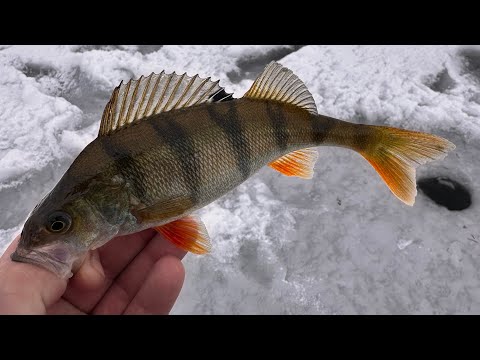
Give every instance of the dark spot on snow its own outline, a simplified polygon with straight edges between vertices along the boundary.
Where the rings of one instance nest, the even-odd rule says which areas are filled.
[[[239,257],[238,259],[242,273],[247,277],[251,279],[264,286],[270,286],[273,280],[272,268],[267,267],[266,263],[264,261],[259,249],[258,244],[251,242],[247,240],[239,249]]]
[[[236,64],[240,71],[232,71],[226,74],[232,83],[238,83],[245,79],[254,80],[263,70],[268,63],[272,61],[277,61],[303,47],[303,45],[292,45],[292,46],[276,49],[272,49],[272,50],[262,54],[243,57],[237,60]]]
[[[473,94],[469,99],[469,101],[476,102],[474,103],[480,104],[480,93],[475,93],[477,94]]]
[[[126,47],[119,45],[80,45],[73,50],[73,52],[81,53],[96,50],[110,51],[119,50],[130,52],[137,51],[144,55],[158,51],[164,45],[138,45],[135,47]]]
[[[30,63],[25,63],[19,70],[23,72],[27,77],[38,79],[45,76],[53,76],[57,73],[56,69],[50,66],[42,64]]]
[[[467,209],[471,204],[471,196],[469,190],[464,186],[456,181],[453,180],[446,177],[436,177],[432,178],[428,178],[422,179],[417,182],[419,189],[428,197],[436,203],[447,208],[447,209],[457,211]]]
[[[117,49],[123,50],[122,46],[116,45],[80,45],[74,49],[73,48],[73,52],[82,53],[94,50],[101,50],[108,51],[119,50]]]
[[[479,244],[479,242],[475,235],[473,234],[469,234],[471,235],[467,238],[468,240],[476,243]]]
[[[425,85],[426,85],[432,90],[440,93],[444,93],[449,90],[454,88],[456,85],[456,83],[449,74],[447,69],[444,69],[435,76],[432,78],[428,79]]]
[[[464,60],[464,70],[468,73],[472,75],[476,80],[480,82],[480,51],[475,49],[464,49],[459,52],[459,54]]]
[[[138,50],[141,54],[146,55],[157,51],[163,47],[163,45],[138,45]]]
[[[337,198],[337,203],[340,207],[342,203],[341,199]]]

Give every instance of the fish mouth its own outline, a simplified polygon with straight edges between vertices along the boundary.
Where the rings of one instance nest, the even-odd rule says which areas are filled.
[[[62,278],[69,278],[73,275],[71,271],[71,261],[62,261],[58,259],[47,253],[40,251],[31,249],[26,251],[18,249],[11,254],[11,260],[17,262],[27,263],[41,267],[50,271]]]

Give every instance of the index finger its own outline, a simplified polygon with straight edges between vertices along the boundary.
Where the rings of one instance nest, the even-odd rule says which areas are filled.
[[[0,297],[2,306],[0,312],[5,313],[15,313],[20,314],[33,313],[38,314],[45,313],[46,309],[58,300],[62,295],[65,290],[67,284],[67,280],[63,279],[46,269],[32,264],[12,261],[10,257],[15,250],[18,244],[20,236],[17,236],[0,258]]]

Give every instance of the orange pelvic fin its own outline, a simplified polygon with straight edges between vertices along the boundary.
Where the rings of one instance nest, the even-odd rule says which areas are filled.
[[[200,218],[191,215],[158,227],[154,228],[168,240],[180,248],[187,251],[197,254],[207,254],[210,250],[211,246],[208,233],[205,226]]]
[[[314,171],[313,169],[318,156],[316,149],[306,148],[287,154],[273,162],[268,165],[275,170],[287,176],[294,176],[305,179],[312,179]]]

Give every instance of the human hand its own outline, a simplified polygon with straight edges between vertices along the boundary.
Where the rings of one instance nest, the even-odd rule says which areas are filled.
[[[71,279],[61,279],[46,269],[27,263],[13,262],[9,257],[18,244],[19,236],[12,242],[0,259],[0,314],[168,314],[173,306],[182,288],[184,277],[184,268],[181,262],[186,253],[161,237],[158,233],[150,229],[133,235],[117,237],[102,247],[89,253],[81,267]]]

